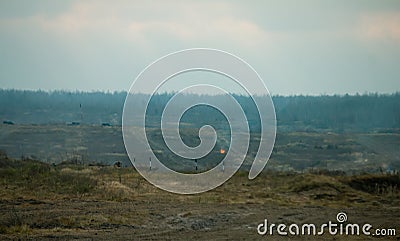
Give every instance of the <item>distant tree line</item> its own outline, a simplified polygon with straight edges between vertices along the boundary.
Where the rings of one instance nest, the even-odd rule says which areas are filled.
[[[316,131],[320,130],[345,131],[373,131],[377,130],[388,131],[400,128],[400,93],[393,94],[333,95],[311,96],[273,96],[273,100],[277,117],[278,128],[285,130],[293,130]],[[0,120],[5,121],[11,121],[16,124],[63,124],[75,122],[86,124],[97,124],[108,123],[112,125],[120,125],[123,106],[127,92],[111,92],[51,91],[5,90],[0,89]],[[217,125],[226,122],[224,116],[209,107],[200,107],[195,110],[184,115],[182,121],[199,124],[210,121]],[[156,95],[152,97],[146,114],[149,126],[153,123],[158,123],[165,105],[174,94],[167,93]],[[236,99],[244,110],[252,130],[259,130],[260,122],[255,105],[250,97],[246,96],[234,95]],[[147,96],[145,94],[137,94],[135,104],[144,106]],[[218,98],[218,96],[207,96],[189,95],[185,98]]]
[[[400,93],[382,95],[376,94],[352,95],[314,96],[292,96],[288,97],[280,96],[275,96],[273,99],[277,114],[278,123],[282,126],[291,127],[295,127],[297,123],[305,128],[330,129],[337,131],[359,131],[378,130],[400,128]]]

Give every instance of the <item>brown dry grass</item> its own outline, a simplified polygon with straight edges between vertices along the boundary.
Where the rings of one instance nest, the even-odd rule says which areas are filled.
[[[205,193],[194,195],[176,195],[158,189],[150,184],[131,168],[116,169],[112,167],[64,166],[56,167],[30,160],[20,161],[8,160],[7,164],[0,167],[0,239],[30,238],[41,239],[81,239],[89,238],[102,239],[187,239],[191,237],[197,239],[224,238],[233,239],[254,239],[258,237],[255,231],[256,224],[267,217],[282,218],[288,222],[311,220],[317,222],[328,216],[334,218],[336,213],[345,209],[354,217],[367,222],[374,221],[381,225],[391,227],[399,227],[398,217],[400,202],[400,176],[383,174],[348,176],[312,173],[279,173],[267,172],[253,180],[247,180],[247,173],[238,173],[222,186]]]

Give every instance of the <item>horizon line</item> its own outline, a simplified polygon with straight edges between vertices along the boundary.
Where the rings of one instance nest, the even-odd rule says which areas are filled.
[[[307,93],[282,94],[276,93],[270,93],[270,97],[308,97],[331,96],[337,96],[341,97],[348,96],[371,96],[375,95],[382,96],[391,96],[400,94],[400,89],[392,92],[374,92],[366,91],[362,92],[347,93],[349,92],[343,93],[321,93],[317,94]],[[1,92],[5,91],[28,92],[39,92],[51,94],[54,93],[61,93],[84,94],[102,93],[105,94],[122,94],[122,93],[126,94],[129,92],[125,90],[84,90],[74,89],[76,90],[68,89],[52,89],[48,90],[44,89],[30,89],[8,88],[0,88]],[[160,93],[156,93],[156,95],[172,95],[177,93],[177,91],[165,91]],[[221,94],[213,95],[215,94],[206,94],[190,93],[190,95],[205,96],[217,96]],[[137,92],[132,94],[145,95],[150,95],[150,93]],[[240,93],[228,93],[231,94],[241,96],[247,96]],[[256,93],[255,97],[261,97],[266,95],[257,95]]]

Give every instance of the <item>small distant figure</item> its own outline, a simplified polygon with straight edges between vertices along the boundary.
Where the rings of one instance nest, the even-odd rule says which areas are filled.
[[[14,125],[14,122],[9,120],[5,120],[4,122],[3,120],[3,124],[12,125]]]
[[[149,157],[149,168],[150,172],[152,168],[151,161],[151,157]]]
[[[121,168],[122,167],[122,163],[120,161],[116,161],[114,164],[114,168]]]
[[[101,126],[105,127],[109,127],[113,126],[109,123],[105,122],[101,124],[103,125]]]
[[[80,122],[73,121],[73,122],[67,124],[67,125],[72,126],[79,126],[80,124]]]
[[[120,161],[116,161],[114,164],[114,169],[115,167],[118,171],[117,170],[118,174],[119,182],[122,183],[122,181],[121,170],[120,170],[122,166],[122,163]]]

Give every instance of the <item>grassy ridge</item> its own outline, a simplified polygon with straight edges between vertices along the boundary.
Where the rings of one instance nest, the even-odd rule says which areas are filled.
[[[84,196],[109,200],[116,200],[113,195],[108,196],[100,190],[109,188],[111,192],[121,190],[120,198],[124,200],[134,200],[138,194],[164,192],[148,184],[132,167],[119,169],[109,166],[87,166],[62,163],[58,165],[53,165],[30,159],[17,160],[9,158],[3,154],[0,158],[0,184],[2,185],[3,199],[17,198],[18,195],[25,198],[31,195],[37,198],[73,196],[78,197]],[[220,188],[215,189],[217,196],[219,191],[238,192],[253,188],[254,195],[260,195],[260,200],[269,193],[281,192],[285,193],[298,194],[310,193],[310,197],[321,198],[321,195],[311,195],[317,191],[333,192],[326,197],[338,196],[336,200],[341,199],[346,192],[357,192],[361,194],[385,196],[391,195],[395,196],[400,194],[400,173],[392,173],[347,175],[343,172],[314,169],[303,173],[285,172],[275,172],[267,171],[251,182],[247,178],[247,172],[239,172]],[[211,191],[200,195],[206,196]],[[244,198],[236,201],[243,202]]]

